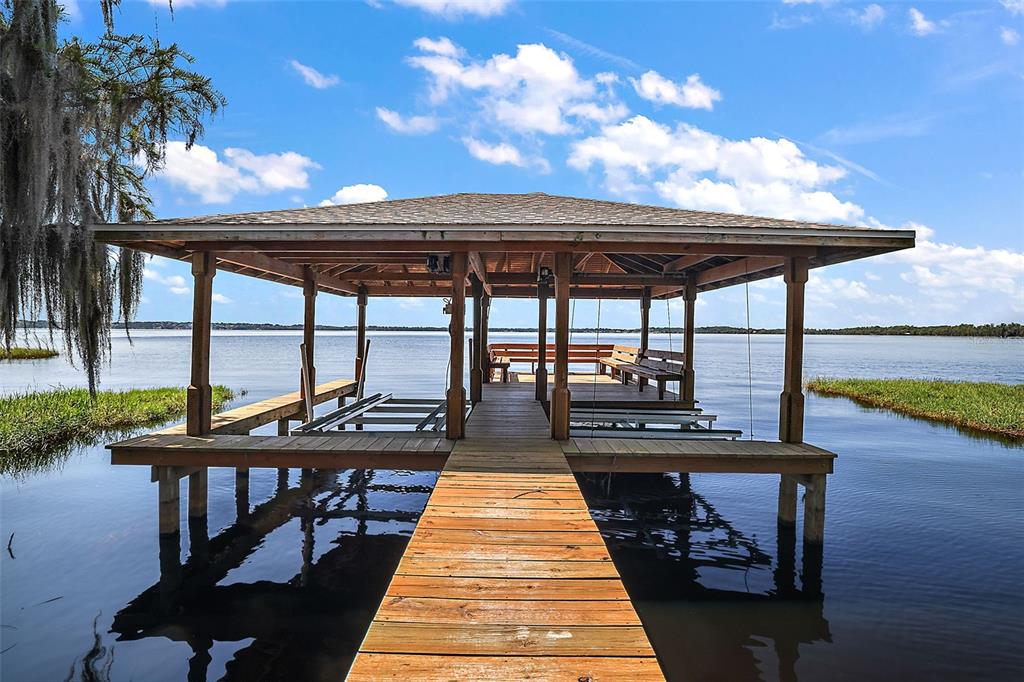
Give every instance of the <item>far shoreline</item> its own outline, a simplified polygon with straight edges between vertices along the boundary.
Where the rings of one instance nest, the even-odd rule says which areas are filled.
[[[905,325],[856,327],[829,329],[805,328],[805,335],[832,336],[914,336],[994,338],[1024,338],[1024,323],[1008,323],[977,325],[969,324],[921,326]],[[285,324],[238,322],[213,322],[212,329],[218,331],[302,331],[302,324]],[[784,335],[786,330],[779,328],[751,328],[728,326],[699,326],[694,329],[694,334],[723,334]],[[191,322],[167,321],[136,321],[128,325],[128,330],[191,330]],[[448,326],[366,325],[367,332],[448,332]],[[640,328],[615,328],[573,327],[573,333],[630,334],[640,334]],[[490,333],[536,333],[538,329],[527,327],[490,327]],[[356,325],[316,325],[316,331],[356,331]],[[664,327],[652,326],[649,331],[654,334],[683,334],[683,327]],[[26,331],[47,329],[46,321],[25,321],[18,326]],[[113,324],[112,329],[125,330],[125,324],[121,322]]]

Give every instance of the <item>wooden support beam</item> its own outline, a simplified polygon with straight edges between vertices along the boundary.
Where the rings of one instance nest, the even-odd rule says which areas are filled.
[[[309,372],[308,382],[303,382],[300,375],[300,397],[306,398],[306,383],[310,386],[316,386],[316,375],[314,345],[315,341],[315,317],[317,286],[317,274],[310,268],[306,266],[303,290],[304,301],[303,330],[302,342],[305,356],[304,360]],[[306,417],[311,420],[312,415]]]
[[[208,469],[204,467],[190,473],[188,480],[188,514],[190,518],[205,516],[207,514],[208,496]]]
[[[712,284],[782,266],[785,260],[778,257],[767,256],[765,257],[746,257],[718,266],[707,269],[697,274],[697,283],[698,287]]]
[[[644,287],[640,301],[640,319],[641,323],[640,330],[640,345],[639,349],[641,354],[645,356],[649,346],[649,325],[651,301],[650,297],[651,293],[650,287]]]
[[[635,274],[623,274],[613,273],[609,274],[597,273],[574,273],[572,280],[572,285],[639,286],[654,286],[681,287],[685,285],[685,277],[681,275]]]
[[[288,262],[259,253],[228,251],[219,252],[215,253],[218,261],[254,269],[284,277],[291,281],[286,283],[304,286],[306,275],[306,270],[303,266]],[[357,291],[357,286],[330,275],[321,274],[318,283],[318,288],[333,293],[347,295],[354,295]]]
[[[492,272],[488,274],[489,282],[493,285],[516,285],[531,286],[535,284],[537,280],[537,276],[536,272],[520,272],[514,273]]]
[[[250,510],[249,503],[249,495],[250,471],[248,467],[236,467],[235,472],[235,491],[236,521],[241,522],[248,519]]]
[[[473,324],[472,339],[474,351],[471,358],[470,381],[470,399],[473,406],[482,400],[482,375],[481,356],[487,352],[485,347],[481,346],[483,306],[484,285],[477,276],[471,276],[473,304]],[[472,253],[469,260],[472,262]]]
[[[822,545],[824,536],[826,477],[825,473],[810,475],[813,483],[806,487],[804,497],[804,523],[803,530],[804,542],[811,545]]]
[[[485,291],[482,296],[481,307],[482,317],[479,358],[482,375],[482,381],[489,384],[491,371],[490,358],[488,349],[489,345],[489,318],[491,303],[491,297]]]
[[[663,272],[667,274],[672,273],[680,272],[711,259],[717,257],[713,255],[699,254],[693,254],[678,257],[666,263],[663,267]]]
[[[802,393],[802,371],[805,285],[808,278],[808,263],[806,258],[788,258],[785,264],[784,280],[786,285],[786,325],[783,390],[780,397],[779,440],[784,442],[801,443],[803,438],[804,397]]]
[[[546,281],[540,281],[537,286],[538,310],[538,360],[535,375],[535,399],[544,403],[547,399],[548,374],[546,369],[547,357],[547,304],[549,293],[549,287]]]
[[[160,474],[158,478],[158,526],[160,535],[174,535],[180,532],[180,478],[172,473],[173,467],[160,467]]]
[[[554,387],[552,391],[549,417],[552,438],[558,440],[566,440],[569,436],[570,410],[571,398],[568,386],[569,332],[569,315],[570,281],[572,273],[572,254],[568,252],[558,252],[555,256],[555,320],[556,324],[555,337]]]
[[[684,302],[684,342],[683,347],[684,359],[683,378],[680,386],[681,400],[691,405],[695,404],[695,381],[694,358],[695,324],[695,314],[697,291],[697,286],[692,276],[688,281],[683,294]]]
[[[450,439],[462,439],[465,434],[465,412],[466,394],[464,386],[465,311],[465,282],[468,266],[466,253],[451,253],[452,290],[451,303],[451,318],[449,327],[450,339],[450,376],[449,387],[446,398],[447,407],[446,428],[446,436]]]
[[[194,280],[194,294],[192,324],[191,379],[187,391],[186,431],[188,435],[196,436],[209,434],[211,426],[212,402],[212,390],[209,377],[210,361],[210,342],[212,307],[213,279],[216,273],[215,259],[212,253],[193,253],[192,264],[192,272]]]
[[[365,363],[366,331],[366,314],[368,298],[365,287],[360,287],[357,297],[357,326],[356,345],[355,364],[354,369],[356,382],[360,381]]]
[[[797,482],[794,476],[790,474],[781,474],[780,479],[778,502],[778,525],[783,526],[794,526],[796,521],[797,501]]]
[[[480,252],[476,251],[472,251],[468,253],[468,262],[470,271],[474,273],[479,280],[485,292],[489,295],[493,294],[488,272],[487,273],[486,264]]]

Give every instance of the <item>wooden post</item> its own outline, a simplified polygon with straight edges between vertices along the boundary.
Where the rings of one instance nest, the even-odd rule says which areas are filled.
[[[357,296],[357,329],[356,346],[355,365],[354,369],[355,373],[354,377],[357,382],[361,377],[365,360],[364,356],[366,343],[366,311],[368,300],[365,286],[360,286]]]
[[[489,335],[489,315],[491,303],[491,297],[485,290],[482,294],[481,309],[482,307],[482,320],[480,342],[478,350],[482,375],[482,380],[485,384],[490,382],[491,369],[490,362],[488,337]]]
[[[235,486],[236,521],[242,521],[248,518],[249,514],[249,469],[246,467],[236,467]]]
[[[172,467],[163,466],[158,468],[159,521],[158,526],[160,535],[174,535],[180,533],[180,480]]]
[[[482,400],[482,354],[486,353],[486,349],[481,346],[483,307],[482,303],[483,285],[475,275],[472,279],[473,313],[473,330],[472,339],[474,351],[471,358],[470,383],[470,399],[474,405]]]
[[[788,257],[785,262],[784,278],[787,292],[784,373],[784,384],[780,399],[779,441],[791,443],[801,443],[803,439],[804,398],[802,392],[802,370],[804,311],[804,291],[808,276],[808,260],[803,257]]]
[[[697,290],[696,283],[693,277],[689,277],[683,294],[684,302],[684,343],[683,347],[684,359],[683,377],[680,389],[682,401],[687,402],[693,405],[695,401],[694,343],[695,327],[695,313]]]
[[[782,474],[780,480],[778,502],[778,524],[781,526],[793,526],[796,520],[797,500],[797,481],[792,475]]]
[[[548,399],[547,390],[547,381],[548,375],[546,367],[547,361],[547,315],[548,283],[542,280],[538,285],[538,361],[535,376],[535,399],[543,403]]]
[[[199,436],[209,434],[211,427],[212,401],[212,389],[210,383],[210,341],[212,306],[212,291],[213,279],[216,272],[216,259],[214,254],[207,252],[193,252],[192,257],[192,272],[194,279],[194,293],[192,327],[191,378],[187,391],[186,433],[191,436]]]
[[[640,318],[641,322],[640,335],[640,344],[639,351],[641,355],[646,355],[649,347],[649,323],[651,303],[650,294],[651,296],[651,288],[645,286],[642,290],[640,301]]]
[[[826,474],[814,474],[809,476],[805,486],[803,532],[805,544],[818,545],[823,544],[826,484],[827,478]]]
[[[290,423],[289,419],[285,418],[286,419],[279,419],[277,422],[277,436],[285,436],[289,435],[290,427]]]
[[[450,439],[462,439],[465,433],[465,410],[464,365],[465,327],[465,283],[467,268],[467,254],[463,252],[451,253],[452,296],[451,301],[451,318],[449,327],[450,339],[450,376],[449,387],[446,398],[446,437]]]
[[[208,494],[208,469],[203,467],[189,475],[188,492],[188,511],[189,517],[197,517],[206,516],[207,512]]]
[[[552,439],[565,440],[569,438],[569,429],[571,398],[568,386],[569,332],[569,309],[570,283],[572,271],[572,254],[567,252],[555,253],[555,345],[554,382],[549,413]]]
[[[315,337],[315,313],[317,289],[316,274],[310,267],[306,265],[303,287],[304,301],[303,338],[304,358],[308,373],[308,381],[303,383],[300,373],[300,396],[304,398],[306,394],[306,383],[315,391],[316,377],[314,345]],[[307,415],[307,420],[312,419],[314,415]]]

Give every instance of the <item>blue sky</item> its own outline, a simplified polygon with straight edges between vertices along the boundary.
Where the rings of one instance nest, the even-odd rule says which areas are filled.
[[[150,182],[159,217],[256,210],[457,192],[542,192],[822,221],[919,229],[915,251],[816,270],[808,287],[807,324],[816,327],[901,323],[995,322],[1024,319],[1024,2],[881,4],[833,2],[689,3],[551,3],[507,1],[283,2],[176,0],[173,19],[163,1],[123,3],[116,28],[178,42],[230,101],[190,153],[177,140],[169,146],[167,168]],[[215,321],[301,321],[299,291],[221,272],[215,280]],[[140,319],[189,320],[191,283],[185,265],[155,258],[149,265]],[[369,306],[370,323],[444,325],[439,300],[377,300]],[[745,324],[745,291],[740,287],[700,296],[698,324]],[[782,284],[775,278],[749,287],[753,326],[780,326],[784,314]],[[100,31],[99,3],[78,0],[63,31],[90,37]],[[491,324],[528,326],[536,321],[534,302],[497,301]],[[352,301],[325,295],[319,298],[320,323],[353,324]],[[633,302],[604,302],[601,313],[605,326],[636,326],[639,317]],[[577,325],[594,324],[595,303],[579,303]],[[656,305],[651,321],[664,324],[668,311]]]

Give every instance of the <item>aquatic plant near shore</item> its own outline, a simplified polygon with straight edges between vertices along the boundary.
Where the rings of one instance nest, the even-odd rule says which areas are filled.
[[[855,379],[815,378],[807,383],[808,389],[820,394],[847,397],[863,404],[890,409],[900,413],[986,432],[1024,439],[1024,384],[1010,384],[932,380],[898,379]]]
[[[184,388],[157,388],[98,392],[94,402],[85,388],[60,388],[55,390],[13,395],[0,398],[0,474],[46,467],[73,444],[89,440],[104,432],[128,430],[134,427],[164,422],[184,415],[186,408],[186,392]],[[234,397],[234,392],[223,386],[213,386],[213,404],[216,411]]]
[[[24,348],[14,347],[7,349],[0,347],[0,360],[19,360],[46,359],[58,356],[58,351],[48,348]]]

